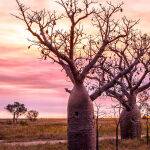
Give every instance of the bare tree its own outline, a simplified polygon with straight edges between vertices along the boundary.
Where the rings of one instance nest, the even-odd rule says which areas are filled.
[[[97,105],[95,102],[96,110],[96,150],[99,150],[99,115],[100,109],[100,105]]]
[[[96,130],[96,150],[99,150],[99,135],[100,137],[99,128],[100,128],[99,123],[99,119],[104,117],[105,115],[106,117],[106,113],[102,110],[102,104],[101,106],[100,102],[95,101],[94,104],[96,109],[95,110],[95,116],[96,120],[95,118]]]
[[[111,107],[113,110],[114,116],[116,127],[115,131],[116,135],[116,139],[115,137],[116,141],[115,143],[116,145],[116,150],[119,150],[119,128],[120,122],[120,118],[119,118],[122,107],[121,104],[116,104],[118,105],[112,105]],[[117,114],[118,112],[118,116]]]
[[[147,90],[143,92],[138,95],[139,103],[139,107],[140,109],[143,113],[143,119],[146,119],[146,136],[147,146],[149,143],[149,124],[150,110],[149,98],[150,99],[149,91]]]
[[[132,29],[136,23],[128,20],[128,24],[126,23],[125,18],[119,20],[115,19],[116,15],[122,12],[122,4],[114,5],[108,1],[106,7],[92,0],[84,0],[79,2],[78,0],[61,0],[57,2],[64,10],[62,15],[57,14],[56,11],[52,12],[44,10],[40,11],[33,11],[29,8],[25,6],[17,0],[16,1],[19,8],[19,15],[13,15],[25,23],[27,30],[31,33],[34,39],[29,41],[33,43],[28,47],[35,46],[40,50],[43,59],[49,59],[53,62],[59,64],[63,68],[73,85],[74,86],[72,90],[68,90],[70,94],[68,105],[68,149],[75,150],[79,149],[88,150],[95,150],[96,146],[96,141],[94,121],[94,116],[93,105],[90,97],[93,99],[92,100],[96,99],[102,92],[111,87],[115,84],[115,80],[119,78],[128,72],[133,68],[134,64],[129,65],[127,69],[118,74],[111,83],[104,86],[99,92],[89,96],[89,95],[84,85],[84,82],[88,74],[90,74],[91,70],[96,64],[96,63],[111,44],[122,38],[127,37]],[[93,28],[93,35],[86,31],[85,26],[86,26],[85,21]],[[68,29],[64,29],[59,23],[63,21],[68,22]],[[94,9],[98,7],[98,9]]]
[[[17,123],[17,121],[19,117],[20,116],[26,112],[27,110],[27,109],[24,104],[22,104],[18,102],[14,102],[14,104],[9,104],[4,108],[11,113],[12,113],[13,117],[13,123]]]
[[[146,109],[146,133],[147,145],[149,145],[149,136],[150,138],[149,133],[149,124],[150,110],[150,106],[147,102]]]

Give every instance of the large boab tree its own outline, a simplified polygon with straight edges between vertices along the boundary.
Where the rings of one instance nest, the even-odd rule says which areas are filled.
[[[123,139],[136,138],[140,138],[141,136],[141,116],[139,107],[137,105],[137,95],[141,92],[149,88],[150,86],[150,37],[146,34],[142,35],[141,33],[133,33],[131,37],[126,38],[122,41],[122,45],[119,40],[119,42],[122,46],[118,49],[116,49],[116,45],[118,42],[113,46],[109,47],[117,56],[118,58],[112,61],[114,62],[109,63],[105,63],[106,67],[102,66],[103,70],[107,73],[107,80],[111,80],[119,70],[123,70],[129,66],[133,61],[134,63],[136,59],[138,62],[129,73],[125,75],[115,82],[118,83],[113,87],[106,91],[107,95],[108,95],[117,99],[124,107],[124,108],[120,116],[120,120],[121,138]],[[106,69],[108,65],[113,67],[110,70]],[[118,67],[116,67],[117,62],[118,63]],[[127,45],[123,43],[128,43]]]
[[[73,88],[70,92],[70,95],[68,103],[68,150],[96,150],[96,141],[94,120],[94,116],[93,105],[88,92],[84,85],[84,81],[89,73],[108,46],[113,43],[117,40],[127,36],[130,32],[134,25],[134,24],[131,20],[128,25],[121,18],[119,21],[115,19],[118,14],[122,12],[122,4],[116,5],[115,7],[112,3],[107,3],[107,7],[103,7],[102,5],[90,0],[85,0],[81,1],[77,0],[61,0],[57,2],[64,10],[62,15],[57,14],[56,11],[52,12],[44,10],[40,11],[33,11],[29,8],[25,6],[17,0],[16,0],[19,8],[19,15],[13,15],[22,21],[26,26],[28,31],[32,34],[33,38],[30,42],[32,42],[30,47],[35,46],[40,50],[41,54],[44,59],[49,59],[55,63],[59,64],[65,71],[70,80],[73,84]],[[102,92],[114,85],[115,82],[111,82],[111,83],[104,86],[99,92]],[[116,79],[129,71],[134,65],[130,65],[125,72],[118,73],[115,79]],[[97,93],[93,94],[92,99],[94,100],[98,95]],[[67,25],[67,29],[63,28],[62,21]]]

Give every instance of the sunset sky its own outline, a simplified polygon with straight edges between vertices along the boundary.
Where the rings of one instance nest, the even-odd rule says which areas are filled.
[[[56,65],[50,63],[48,60],[46,61],[40,59],[40,54],[35,50],[31,51],[27,49],[29,44],[27,40],[28,34],[21,22],[15,19],[11,14],[17,13],[17,6],[15,0],[0,0],[0,117],[9,117],[9,115],[4,109],[7,103],[11,103],[15,101],[19,101],[23,103],[30,109],[35,109],[39,111],[41,117],[66,117],[66,110],[68,95],[63,88],[71,87],[71,83],[67,81],[63,72],[61,72],[60,67]],[[144,32],[150,33],[150,0],[124,0],[124,5],[123,12],[127,17],[135,19],[140,19],[140,24],[137,26]],[[22,0],[22,2],[34,9],[44,9],[42,8],[51,9],[56,9],[57,11],[57,6],[54,0]],[[117,0],[112,0],[114,3],[123,1]],[[106,102],[102,100],[104,104]]]

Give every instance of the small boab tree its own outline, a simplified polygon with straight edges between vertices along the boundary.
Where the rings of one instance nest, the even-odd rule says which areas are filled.
[[[13,115],[13,123],[17,123],[17,121],[19,117],[20,116],[26,113],[27,109],[24,104],[17,102],[12,103],[14,104],[9,104],[4,108]]]
[[[103,67],[106,68],[109,64],[109,67],[112,66],[112,70],[111,71],[107,69],[103,69],[107,75],[105,74],[107,76],[107,80],[111,80],[119,70],[123,70],[129,66],[133,61],[134,63],[136,59],[138,62],[129,73],[123,76],[123,77],[116,81],[117,83],[115,86],[106,91],[107,95],[116,98],[124,107],[124,108],[120,116],[120,121],[121,137],[122,139],[135,138],[140,138],[141,136],[141,115],[139,107],[137,105],[137,95],[150,87],[150,37],[146,34],[142,35],[141,33],[134,33],[129,40],[122,41],[128,43],[128,46],[123,46],[119,49],[117,51],[116,46],[117,42],[114,46],[110,47],[111,51],[114,51],[118,57],[120,57],[119,62],[117,58],[112,61],[117,61],[115,62],[119,64],[117,68],[112,64],[116,64],[112,62],[111,62],[107,64],[108,65]],[[115,52],[118,51],[117,53]]]
[[[146,127],[146,141],[148,146],[149,144],[149,136],[150,138],[149,133],[149,128],[150,124],[149,126],[150,112],[150,92],[149,94],[150,90],[150,87],[148,90],[141,92],[138,96],[139,101],[138,99],[138,101],[140,110],[141,110],[142,113],[143,111],[143,117],[141,117],[147,121],[145,123]]]
[[[36,121],[39,114],[39,112],[35,110],[31,110],[27,112],[27,118],[31,121]]]
[[[107,48],[111,44],[117,40],[127,36],[130,32],[134,25],[132,21],[128,24],[125,23],[121,17],[118,21],[116,16],[122,13],[122,4],[114,5],[111,3],[107,3],[106,7],[105,7],[98,3],[91,0],[85,0],[81,1],[77,0],[63,0],[57,1],[57,4],[62,7],[64,11],[63,11],[62,15],[57,14],[56,11],[52,12],[44,10],[38,11],[33,11],[29,8],[25,6],[17,0],[16,1],[19,8],[19,14],[14,16],[19,19],[25,24],[27,29],[32,35],[34,39],[29,41],[32,42],[30,47],[35,46],[40,50],[41,54],[44,59],[49,59],[55,63],[59,64],[63,68],[73,85],[73,89],[70,91],[70,95],[68,103],[67,113],[68,117],[68,149],[71,150],[95,150],[96,146],[96,140],[94,120],[94,115],[93,104],[91,100],[88,92],[84,85],[84,81],[89,73],[96,63],[101,57],[103,53]],[[67,29],[63,27],[62,22],[63,22],[67,25]],[[100,91],[103,91],[111,86],[106,86]],[[94,95],[93,100],[97,98],[98,94]],[[117,76],[119,78],[121,74]]]
[[[96,150],[99,150],[99,140],[100,132],[99,131],[100,127],[99,122],[100,124],[100,119],[106,117],[106,112],[104,112],[104,111],[102,107],[103,107],[100,102],[101,101],[94,101],[95,111],[94,110],[95,114],[95,118],[96,132]]]
[[[122,108],[120,107],[122,107],[120,103],[119,104],[113,105],[112,104],[111,108],[113,111],[114,116],[113,114],[113,116],[115,120],[115,126],[116,124],[115,131],[115,136],[116,134],[115,139],[115,145],[116,143],[115,147],[116,145],[116,150],[119,150],[119,129],[120,119],[118,117],[120,114]]]

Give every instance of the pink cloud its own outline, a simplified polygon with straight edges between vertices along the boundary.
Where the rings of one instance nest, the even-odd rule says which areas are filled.
[[[64,76],[62,74],[49,72],[45,72],[44,73],[40,73],[36,74],[38,73],[33,74],[35,73],[30,74],[24,73],[26,74],[9,75],[2,75],[1,73],[0,77],[0,81],[1,83],[17,85],[21,85],[22,87],[31,88],[51,88],[64,87],[65,85]]]
[[[21,62],[19,62],[15,60],[11,60],[3,59],[0,58],[0,68],[5,67],[6,68],[15,67],[19,67],[26,64],[24,63],[26,62],[19,61]]]
[[[3,108],[8,102],[11,103],[16,100],[18,100],[24,103],[29,107],[38,109],[40,112],[44,112],[50,115],[51,116],[57,112],[57,114],[60,114],[65,113],[67,100],[69,95],[65,92],[64,88],[69,86],[71,87],[70,83],[66,81],[65,75],[64,73],[60,71],[60,67],[56,64],[52,64],[48,61],[43,61],[43,60],[27,58],[23,60],[24,59],[17,59],[11,58],[7,59],[1,58],[0,61],[0,109],[3,110]]]

